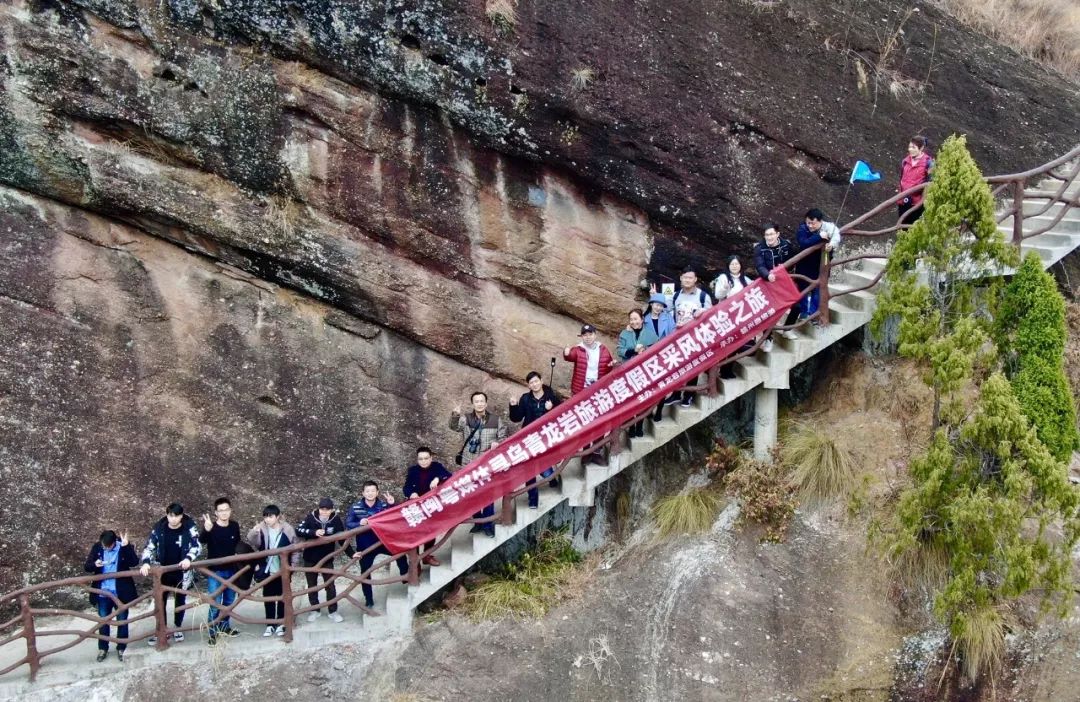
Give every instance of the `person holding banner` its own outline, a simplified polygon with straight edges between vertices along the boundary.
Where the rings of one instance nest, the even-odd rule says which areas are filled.
[[[528,425],[541,417],[560,403],[560,399],[551,387],[542,383],[542,376],[537,371],[531,371],[526,375],[527,392],[521,395],[520,399],[510,399],[509,418],[511,422],[521,422],[523,427]],[[530,509],[538,509],[539,503],[539,491],[535,488],[531,488],[528,492],[528,505]],[[546,479],[553,473],[554,467],[549,467],[540,474]],[[526,485],[535,485],[536,479],[532,478],[526,481]],[[553,480],[551,484],[554,488],[558,484]]]
[[[407,499],[415,499],[433,490],[441,483],[451,478],[453,474],[440,462],[434,460],[431,449],[425,446],[419,446],[416,452],[416,463],[408,468],[403,487],[403,493]],[[422,563],[428,565],[437,566],[442,564],[432,552],[435,544],[435,538],[424,543]]]
[[[361,499],[352,505],[348,511],[345,523],[346,530],[354,529],[360,526],[368,526],[370,518],[390,508],[394,503],[393,495],[389,493],[381,494],[377,483],[369,480],[363,484]],[[360,561],[361,572],[367,572],[373,566],[378,555],[392,555],[373,530],[356,534],[356,551],[352,558]],[[365,607],[370,609],[375,606],[372,587],[368,582],[360,584],[365,598]],[[399,574],[403,576],[408,573],[408,559],[403,555],[396,558]]]
[[[627,327],[620,334],[618,342],[617,354],[620,360],[628,361],[660,339],[653,327],[645,325],[643,315],[639,310],[633,309],[628,314],[629,319]],[[627,434],[631,438],[639,438],[644,436],[644,418],[630,427]]]
[[[764,225],[763,239],[755,244],[754,251],[755,267],[760,277],[771,283],[776,281],[776,275],[772,271],[793,257],[799,251],[790,240],[782,238],[777,225],[771,222]],[[789,325],[796,321],[799,313],[799,304],[794,304],[784,321],[784,325]],[[762,344],[762,350],[767,353],[772,351],[773,345],[771,331]],[[781,335],[789,339],[794,339],[798,338],[797,332],[792,329],[779,331]]]
[[[464,440],[461,450],[455,459],[459,466],[467,466],[488,450],[495,447],[507,437],[508,429],[499,416],[489,412],[487,408],[488,400],[487,395],[480,390],[471,394],[472,411],[466,415],[462,414],[460,404],[452,410],[449,422],[449,428],[462,433]],[[491,538],[495,538],[495,529],[493,521],[473,526],[469,533],[485,532]],[[494,515],[494,504],[488,504],[472,518],[490,517]]]

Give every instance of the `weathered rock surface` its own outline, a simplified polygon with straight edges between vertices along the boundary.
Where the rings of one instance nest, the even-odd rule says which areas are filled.
[[[766,217],[790,221],[810,203],[838,204],[852,159],[866,157],[887,173],[912,131],[963,131],[988,172],[1029,168],[1076,142],[1080,100],[1071,86],[925,7],[906,18],[887,0],[787,4],[523,0],[517,3],[309,0],[11,0],[0,7],[0,424],[8,432],[0,447],[0,540],[20,557],[0,559],[0,588],[70,571],[92,529],[69,522],[72,508],[117,527],[139,528],[171,498],[201,506],[222,491],[237,495],[250,514],[272,499],[294,510],[324,491],[342,499],[363,477],[397,475],[418,440],[457,450],[442,426],[446,410],[474,386],[492,388],[500,405],[514,382],[571,340],[583,320],[615,333],[647,273],[669,275],[689,260],[710,270]],[[847,211],[883,197],[885,184],[856,193]]]

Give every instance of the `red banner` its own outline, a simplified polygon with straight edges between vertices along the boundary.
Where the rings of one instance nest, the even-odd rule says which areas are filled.
[[[759,279],[736,294],[703,311],[694,321],[680,328],[557,407],[455,473],[454,477],[423,496],[400,504],[369,519],[369,523],[388,550],[396,554],[419,545],[446,532],[548,468],[567,458],[651,407],[736,351],[745,342],[776,323],[801,296],[786,270],[777,267],[774,283]]]

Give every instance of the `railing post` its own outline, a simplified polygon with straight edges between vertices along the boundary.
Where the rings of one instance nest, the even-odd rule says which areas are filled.
[[[23,629],[23,635],[26,642],[27,656],[27,660],[30,670],[30,678],[31,682],[35,682],[37,673],[40,667],[40,656],[36,644],[36,631],[28,594],[19,595],[19,599]]]
[[[291,581],[293,572],[291,568],[291,553],[282,553],[280,559],[281,564],[279,574],[281,578],[283,605],[284,603],[283,621],[282,623],[285,627],[285,634],[284,639],[286,643],[290,643],[293,639],[293,631],[294,607]]]
[[[1019,249],[1022,243],[1023,237],[1023,209],[1024,187],[1023,181],[1018,179],[1013,181],[1012,185],[1013,205],[1013,232],[1012,243]]]
[[[155,613],[155,630],[156,640],[155,649],[159,651],[165,650],[168,645],[168,638],[166,614],[165,610],[166,600],[161,578],[161,569],[158,565],[152,568],[152,588]]]
[[[831,265],[829,262],[830,257],[829,252],[825,251],[823,258],[823,264],[819,273],[818,283],[819,303],[819,323],[823,326],[828,326],[830,323],[829,306],[829,284]]]
[[[723,364],[723,360],[721,363],[713,366],[707,372],[707,396],[711,397],[715,397],[720,394],[719,379],[719,367]]]
[[[408,569],[407,584],[411,586],[419,585],[420,581],[420,559],[419,546],[408,551],[407,557],[408,563]]]
[[[514,500],[509,494],[502,496],[502,504],[499,519],[499,523],[505,526],[511,526],[513,523],[513,516]]]

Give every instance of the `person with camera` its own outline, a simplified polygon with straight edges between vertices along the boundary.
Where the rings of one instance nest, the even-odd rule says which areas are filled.
[[[461,449],[455,457],[455,462],[460,466],[467,466],[488,450],[497,446],[508,437],[508,428],[501,418],[488,410],[488,399],[486,393],[476,390],[470,397],[472,409],[469,413],[463,415],[460,404],[454,407],[449,420],[449,428],[461,433],[464,439]],[[494,539],[495,531],[493,521],[481,524],[474,524],[469,533],[485,533]],[[494,516],[494,504],[490,504],[474,515],[474,519]]]
[[[94,574],[112,574],[136,569],[139,561],[134,548],[129,542],[126,532],[118,536],[114,530],[105,530],[91,547],[84,566],[85,571]],[[133,576],[105,578],[94,583],[92,587],[105,593],[91,592],[89,598],[101,618],[109,616],[123,605],[134,600],[137,594]],[[117,638],[126,639],[129,635],[127,622],[129,610],[125,609],[114,616],[117,623]],[[109,643],[103,639],[98,639],[97,661],[102,662],[107,658]],[[116,646],[118,659],[122,662],[127,645],[121,640]],[[104,622],[98,630],[100,636],[109,637],[110,625]]]
[[[542,376],[537,371],[530,371],[525,378],[528,391],[516,399],[510,399],[509,418],[511,422],[520,422],[523,427],[532,423],[559,404],[560,400],[551,387],[542,383]],[[528,505],[530,509],[538,509],[539,501],[539,492],[535,487],[528,490]],[[540,473],[543,478],[549,477],[554,470],[552,466]],[[532,478],[526,481],[526,485],[535,485],[536,479]],[[557,479],[552,481],[551,486],[557,487]]]

